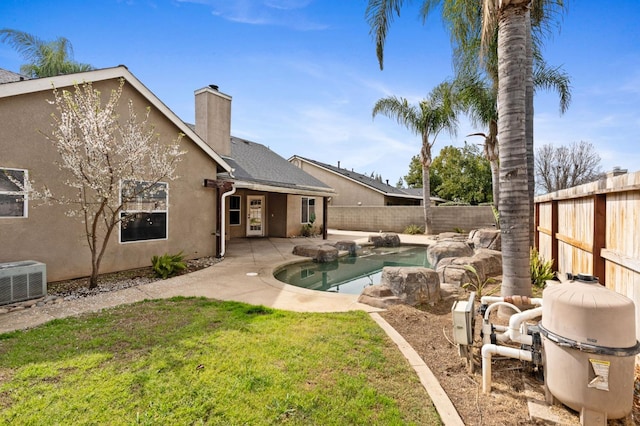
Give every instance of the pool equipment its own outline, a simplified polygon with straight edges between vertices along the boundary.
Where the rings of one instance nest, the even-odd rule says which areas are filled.
[[[550,404],[557,401],[579,412],[582,425],[606,425],[608,419],[624,418],[631,412],[633,401],[634,371],[635,355],[640,353],[640,345],[635,336],[635,310],[633,301],[600,285],[597,278],[582,274],[577,276],[569,275],[570,282],[548,286],[543,292],[543,298],[483,296],[477,312],[482,316],[481,339],[483,393],[491,393],[491,365],[493,356],[501,356],[521,360],[540,377],[544,377],[546,398]],[[472,365],[473,340],[475,323],[473,318],[475,294],[467,301],[458,301],[452,306],[454,342],[459,345],[459,352]],[[515,311],[506,326],[490,323],[490,313],[502,306],[507,306]],[[541,316],[539,325],[531,322]]]

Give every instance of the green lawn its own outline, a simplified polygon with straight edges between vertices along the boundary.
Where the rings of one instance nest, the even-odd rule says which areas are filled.
[[[187,424],[252,425],[286,424],[297,425],[369,425],[442,424],[429,398],[412,369],[393,343],[365,312],[326,314],[294,313],[238,303],[213,301],[200,298],[176,298],[128,305],[81,317],[56,320],[32,330],[0,334],[0,424],[41,425],[120,424],[179,425]]]

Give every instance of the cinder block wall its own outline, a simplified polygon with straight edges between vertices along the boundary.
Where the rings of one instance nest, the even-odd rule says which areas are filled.
[[[374,232],[403,232],[408,225],[417,225],[424,226],[423,206],[328,206],[328,228]],[[439,206],[431,208],[433,231],[435,233],[450,232],[460,228],[466,232],[472,229],[494,227],[494,216],[490,206]]]

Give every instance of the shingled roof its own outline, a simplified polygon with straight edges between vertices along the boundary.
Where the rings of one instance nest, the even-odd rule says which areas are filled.
[[[259,184],[265,190],[264,186],[278,188],[286,188],[291,189],[295,192],[317,192],[325,194],[334,192],[332,188],[289,162],[262,144],[231,136],[231,157],[222,156],[232,168],[232,176],[238,182]]]
[[[29,78],[29,77],[0,68],[0,84],[16,82],[26,80],[30,79]]]
[[[410,191],[406,189],[396,187],[385,183],[355,171],[342,168],[299,156],[294,156],[297,158],[343,176],[351,180],[385,194],[389,196],[394,196],[408,198],[422,198],[421,189],[419,191]]]

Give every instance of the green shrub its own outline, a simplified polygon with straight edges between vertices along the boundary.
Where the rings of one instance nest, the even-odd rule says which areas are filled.
[[[424,234],[424,228],[421,226],[413,224],[411,224],[406,227],[403,232],[405,234],[415,235],[420,234]]]
[[[553,260],[545,261],[539,254],[536,248],[532,247],[530,253],[530,269],[532,285],[541,289],[545,288],[546,281],[554,278],[555,274],[552,268],[553,266]]]
[[[187,264],[183,260],[183,251],[172,255],[166,254],[159,256],[153,256],[151,260],[154,273],[159,277],[165,279],[185,269]]]

